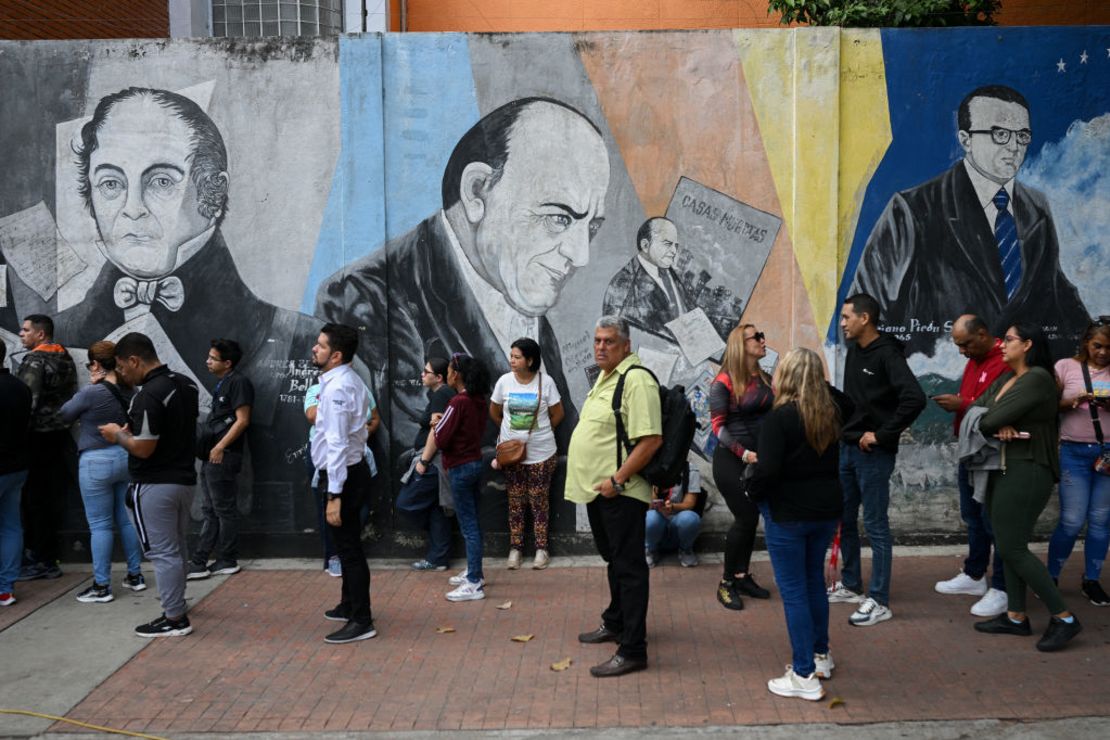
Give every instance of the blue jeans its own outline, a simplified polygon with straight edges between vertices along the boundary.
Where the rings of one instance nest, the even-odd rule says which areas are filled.
[[[28,470],[24,470],[0,475],[0,593],[10,593],[19,574],[22,559],[23,541],[20,505],[22,488],[27,478]]]
[[[829,653],[829,637],[828,630],[829,608],[824,577],[824,557],[837,528],[838,520],[776,522],[772,519],[767,502],[758,504],[763,514],[765,541],[771,560],[775,578],[782,600],[792,652],[793,671],[800,676],[809,676],[815,672],[814,653]]]
[[[1100,445],[1062,441],[1060,445],[1061,480],[1059,484],[1060,516],[1058,524],[1050,540],[1047,562],[1049,573],[1054,578],[1058,578],[1064,564],[1070,555],[1085,522],[1087,526],[1085,549],[1084,580],[1098,580],[1110,545],[1110,476],[1093,471],[1093,463],[1100,453]]]
[[[428,530],[428,547],[426,560],[436,566],[448,566],[451,540],[451,523],[439,502],[439,471],[435,465],[428,465],[424,475],[419,475],[414,469],[408,482],[402,485],[394,507],[419,526]]]
[[[866,453],[856,445],[841,443],[839,472],[844,501],[841,530],[842,582],[845,587],[858,593],[863,593],[858,522],[859,509],[862,503],[864,523],[872,550],[872,569],[868,595],[880,604],[888,606],[891,580],[892,544],[888,515],[889,501],[889,482],[895,466],[896,454],[876,447]]]
[[[966,467],[961,463],[958,467],[958,480],[960,515],[968,530],[968,555],[964,562],[963,572],[973,579],[980,579],[986,572],[989,563],[992,567],[991,587],[1005,592],[1005,585],[1003,564],[996,547],[992,561],[991,554],[993,535],[985,505],[975,501],[973,497],[974,490]]]
[[[482,463],[480,460],[467,463],[448,469],[448,474],[454,499],[456,514],[465,544],[467,563],[467,578],[472,583],[477,583],[483,580],[482,563],[482,554],[483,550],[478,508]]]
[[[698,514],[691,510],[684,510],[676,513],[669,519],[656,510],[649,510],[646,515],[645,548],[652,552],[677,549],[684,552],[692,551],[695,539],[699,535],[701,520]]]
[[[129,574],[139,573],[141,568],[141,551],[138,539],[125,503],[129,478],[127,452],[122,447],[114,446],[109,448],[85,450],[79,456],[79,485],[89,528],[94,580],[99,585],[111,584],[111,574],[113,539],[113,526],[118,527]]]

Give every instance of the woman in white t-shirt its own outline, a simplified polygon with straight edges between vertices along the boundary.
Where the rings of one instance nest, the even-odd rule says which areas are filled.
[[[531,510],[536,548],[533,569],[545,569],[550,561],[548,553],[548,524],[550,483],[556,466],[556,443],[553,430],[565,418],[557,385],[540,370],[542,352],[537,342],[526,337],[512,342],[509,358],[511,372],[499,377],[490,399],[490,417],[500,426],[499,443],[515,438],[526,442],[526,455],[521,463],[504,470],[508,499],[510,538],[510,550],[507,569],[518,569],[521,564],[524,536],[525,500]]]

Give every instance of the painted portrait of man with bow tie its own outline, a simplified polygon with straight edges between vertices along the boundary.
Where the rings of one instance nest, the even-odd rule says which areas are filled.
[[[115,339],[130,331],[140,331],[154,340],[160,357],[173,369],[192,377],[200,388],[202,412],[207,407],[212,379],[204,366],[212,337],[232,337],[244,348],[239,370],[252,380],[257,392],[248,438],[255,484],[287,486],[303,477],[302,466],[286,460],[303,442],[300,404],[281,401],[290,394],[291,367],[305,363],[320,326],[319,320],[263,301],[244,283],[221,232],[231,189],[227,149],[219,127],[196,101],[179,93],[157,89],[130,87],[102,97],[73,144],[78,188],[86,212],[95,223],[97,248],[106,260],[81,303],[63,310],[55,319],[57,335],[72,347],[83,347],[101,339]]]

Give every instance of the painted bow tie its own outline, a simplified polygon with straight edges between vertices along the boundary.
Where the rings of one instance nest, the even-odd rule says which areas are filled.
[[[180,279],[174,276],[163,278],[159,280],[142,281],[126,276],[117,280],[114,287],[113,296],[115,303],[119,308],[126,309],[139,304],[150,305],[156,300],[172,311],[176,312],[182,307],[184,300],[184,288]]]

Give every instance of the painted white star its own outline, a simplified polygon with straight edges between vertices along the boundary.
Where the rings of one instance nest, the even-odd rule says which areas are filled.
[[[1062,58],[1057,62],[1058,73],[1062,73],[1066,71],[1066,64]]]
[[[1080,59],[1080,63],[1083,64],[1087,64],[1088,59],[1088,55],[1086,51],[1084,50],[1081,54]]]

